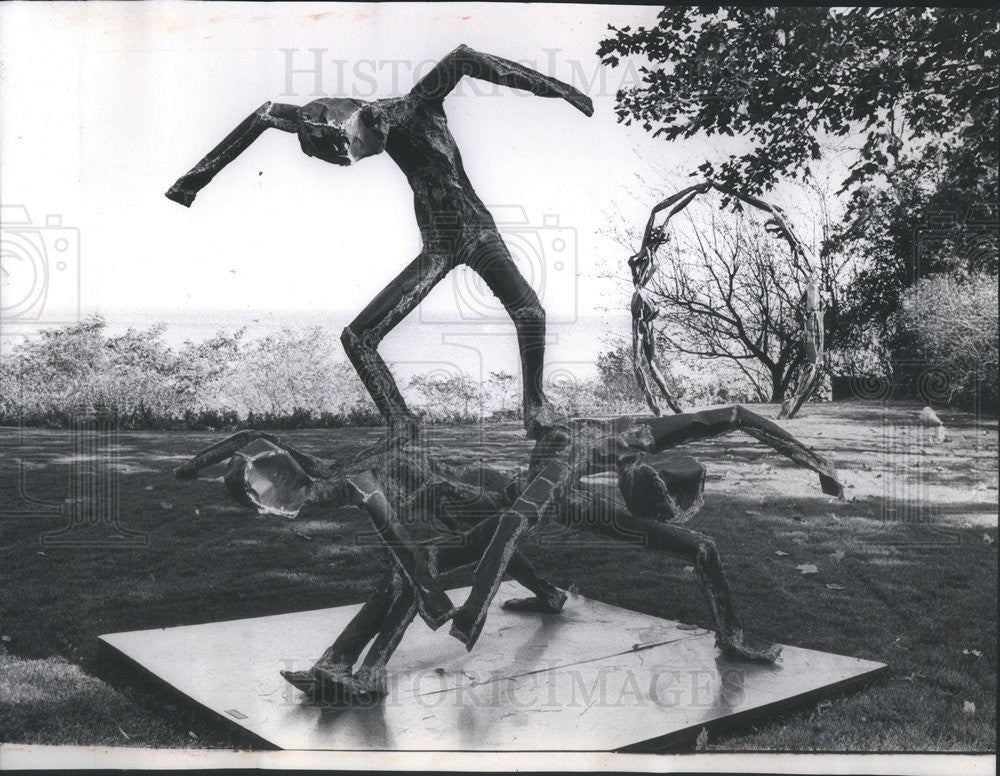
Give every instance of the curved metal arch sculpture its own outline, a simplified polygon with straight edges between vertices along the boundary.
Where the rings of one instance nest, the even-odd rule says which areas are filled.
[[[782,404],[779,418],[792,418],[817,387],[821,375],[824,356],[824,312],[819,291],[819,268],[809,248],[798,238],[781,208],[754,197],[735,191],[710,179],[686,188],[666,198],[653,207],[644,231],[641,247],[628,261],[634,288],[631,304],[633,345],[633,365],[637,381],[649,407],[658,416],[661,410],[650,384],[650,376],[670,409],[679,414],[682,409],[668,388],[655,360],[655,341],[652,323],[659,314],[646,287],[657,271],[656,251],[666,241],[665,230],[671,218],[688,206],[697,196],[713,190],[752,206],[771,215],[764,227],[771,233],[781,237],[787,242],[792,252],[793,264],[804,276],[806,290],[800,302],[804,309],[804,324],[802,334],[806,363],[793,392]],[[662,224],[656,225],[657,217],[666,210],[667,214]]]

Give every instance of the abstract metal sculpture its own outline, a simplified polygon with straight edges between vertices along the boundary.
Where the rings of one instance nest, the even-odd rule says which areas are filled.
[[[310,671],[284,673],[286,679],[315,698],[334,699],[382,691],[381,672],[410,622],[418,613],[433,629],[452,618],[452,633],[471,649],[482,630],[487,609],[506,573],[534,593],[534,597],[505,602],[505,608],[558,613],[566,595],[540,577],[516,548],[517,541],[549,518],[571,529],[590,531],[692,560],[705,592],[719,648],[731,657],[772,662],[781,648],[744,631],[731,600],[717,549],[711,538],[680,525],[701,508],[705,469],[689,457],[662,453],[669,448],[739,430],[763,442],[800,465],[818,472],[823,493],[843,496],[834,466],[775,424],[739,406],[667,417],[623,417],[607,420],[574,420],[536,441],[527,472],[509,481],[489,466],[450,467],[422,453],[419,446],[403,445],[391,451],[371,451],[351,463],[324,462],[260,432],[243,431],[203,451],[175,472],[179,478],[195,478],[204,467],[230,460],[224,483],[236,499],[260,511],[294,516],[305,503],[352,504],[366,512],[395,565],[366,605]],[[462,608],[454,609],[442,586],[449,574],[474,565],[473,588]],[[625,507],[580,485],[581,477],[607,471],[615,472]],[[419,509],[430,521],[438,535],[417,545],[403,527]],[[360,668],[353,668],[368,642],[372,643]]]
[[[663,456],[667,448],[740,430],[817,473],[824,493],[843,496],[834,467],[775,424],[739,406],[664,417],[624,417],[607,420],[566,420],[553,411],[541,388],[545,319],[537,297],[515,267],[490,215],[468,181],[441,103],[464,75],[567,100],[586,115],[592,115],[591,100],[572,87],[517,64],[461,46],[446,57],[404,97],[368,102],[351,99],[320,99],[302,107],[264,103],[166,193],[169,198],[188,207],[201,189],[269,127],[297,134],[304,153],[336,165],[347,165],[385,150],[402,169],[414,192],[416,216],[423,242],[422,252],[344,331],[341,342],[390,428],[388,440],[349,462],[325,462],[259,432],[243,431],[200,453],[175,472],[179,478],[195,478],[204,467],[229,460],[225,483],[234,498],[259,511],[294,516],[306,503],[351,504],[366,512],[393,565],[377,591],[311,671],[285,673],[285,679],[313,695],[352,696],[382,691],[379,675],[409,624],[418,613],[432,629],[451,619],[451,633],[471,649],[481,634],[487,610],[505,574],[511,574],[535,596],[504,603],[508,608],[558,613],[566,595],[540,577],[517,549],[517,542],[546,519],[620,539],[640,539],[647,547],[691,559],[702,583],[721,651],[744,660],[774,661],[780,648],[744,631],[735,612],[713,540],[678,524],[701,508],[705,469],[686,456]],[[522,365],[524,425],[535,444],[526,473],[509,482],[489,466],[457,468],[432,459],[415,444],[418,428],[376,346],[447,273],[462,263],[479,273],[504,305],[516,327]],[[640,352],[667,393],[653,362],[649,324],[656,313],[641,292],[654,267],[650,225],[642,251],[631,261],[639,303],[634,302],[637,371]],[[581,477],[607,471],[615,471],[625,507],[581,487]],[[471,595],[455,608],[442,586],[445,575],[474,565]],[[404,526],[417,514],[428,516],[435,535],[418,543]],[[372,643],[359,669],[353,669],[368,642]],[[772,211],[779,227],[785,222],[778,211]],[[659,413],[644,382],[649,405]]]
[[[563,98],[589,117],[593,112],[591,100],[573,87],[506,59],[477,52],[464,45],[449,53],[403,97],[368,101],[339,98],[321,98],[302,107],[268,102],[262,105],[165,193],[168,198],[189,207],[199,191],[269,128],[297,134],[304,153],[339,166],[386,151],[404,173],[414,193],[414,205],[422,242],[422,252],[343,330],[342,343],[365,386],[390,426],[389,444],[417,437],[418,428],[376,346],[451,271],[463,263],[478,273],[507,310],[516,328],[522,369],[524,422],[529,438],[536,438],[560,420],[545,398],[542,385],[546,317],[534,291],[518,271],[489,212],[475,192],[465,172],[459,150],[448,128],[442,102],[464,75],[528,91],[538,96]]]
[[[793,265],[803,276],[805,291],[800,302],[804,318],[802,335],[804,356],[802,370],[793,392],[782,404],[779,418],[792,418],[817,387],[821,374],[824,356],[824,315],[819,292],[819,271],[808,247],[795,235],[785,214],[780,208],[757,198],[740,193],[712,181],[705,181],[684,189],[663,200],[652,209],[643,236],[641,247],[628,261],[634,286],[631,308],[633,323],[633,364],[638,383],[651,410],[659,416],[660,410],[646,374],[648,369],[664,400],[676,414],[682,410],[670,392],[655,362],[655,337],[652,325],[658,312],[646,286],[657,273],[656,251],[667,240],[666,227],[672,217],[687,207],[696,196],[715,190],[725,197],[733,198],[766,212],[771,216],[766,225],[768,231],[783,237],[790,247]],[[670,209],[661,225],[656,223],[659,214]]]

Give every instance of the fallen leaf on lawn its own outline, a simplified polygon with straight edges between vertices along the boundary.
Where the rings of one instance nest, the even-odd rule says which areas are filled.
[[[831,557],[836,561],[842,560],[845,556],[845,551],[839,549],[832,553],[831,552]]]
[[[297,530],[293,530],[294,534],[299,537],[306,541],[313,541],[313,537],[310,536]]]
[[[994,542],[993,538],[987,533],[984,533],[982,537],[982,541],[987,544],[993,544]]]
[[[963,712],[970,715],[975,714],[976,710],[976,707],[974,703],[966,700],[963,705]]]
[[[818,573],[818,567],[814,564],[801,564],[795,568],[799,570],[802,575],[810,575]]]
[[[844,590],[845,588],[844,586],[836,583],[828,583],[824,586],[828,589],[833,590]]]
[[[154,489],[155,488],[151,485],[147,485],[144,489],[146,491],[153,491]]]
[[[173,508],[173,503],[164,501],[160,501],[160,507],[165,510],[169,510]]]
[[[686,573],[694,573],[694,567],[692,566],[685,566],[683,570],[685,574]]]
[[[9,643],[12,639],[9,635],[2,635],[4,636],[0,636],[0,641],[7,642]]]
[[[983,653],[979,650],[975,649],[970,650],[968,649],[963,649],[961,654],[967,655],[971,655],[978,658],[982,657]]]
[[[788,556],[789,556],[789,553],[780,550],[776,550],[778,551],[775,551],[775,555],[783,557]]]
[[[750,516],[761,516],[762,514],[760,511],[756,510],[746,510],[746,514]]]

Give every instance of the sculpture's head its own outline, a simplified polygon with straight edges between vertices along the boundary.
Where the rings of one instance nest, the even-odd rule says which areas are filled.
[[[306,154],[334,164],[347,166],[362,158],[380,153],[384,150],[388,131],[388,123],[382,111],[377,104],[349,98],[324,98],[310,103],[299,110],[300,124],[298,134],[302,149]]]
[[[260,514],[271,514],[294,518],[306,503],[312,500],[315,494],[314,482],[287,451],[265,439],[259,439],[235,453],[230,461],[223,481],[231,496],[239,503],[255,510]]]

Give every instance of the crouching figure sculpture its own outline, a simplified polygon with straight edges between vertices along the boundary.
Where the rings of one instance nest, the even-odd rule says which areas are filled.
[[[225,484],[235,499],[262,512],[295,516],[304,504],[353,504],[366,513],[392,559],[392,567],[364,607],[311,669],[282,675],[314,700],[331,701],[384,692],[384,668],[409,624],[418,613],[434,630],[451,618],[451,632],[471,649],[481,633],[489,604],[506,574],[531,591],[532,597],[504,602],[504,608],[545,613],[559,613],[567,596],[539,575],[517,548],[517,541],[545,520],[623,540],[643,542],[646,548],[685,558],[693,563],[705,594],[716,635],[716,645],[726,656],[773,663],[781,648],[743,629],[732,601],[717,548],[711,538],[681,525],[701,508],[705,469],[690,457],[664,452],[686,443],[742,430],[800,465],[818,473],[822,492],[842,498],[843,490],[833,466],[774,423],[739,406],[664,417],[622,417],[605,420],[576,419],[543,435],[534,446],[527,471],[510,480],[485,464],[458,468],[432,458],[418,444],[371,451],[348,463],[326,462],[285,444],[269,434],[245,430],[200,453],[176,471],[178,478],[194,478],[206,466],[229,460]],[[443,588],[455,573],[474,566],[472,591],[463,606],[455,608]],[[624,509],[614,499],[581,486],[581,478],[602,472],[615,472]],[[438,534],[417,543],[405,527],[418,511],[432,519]],[[369,642],[362,664],[354,668]]]

